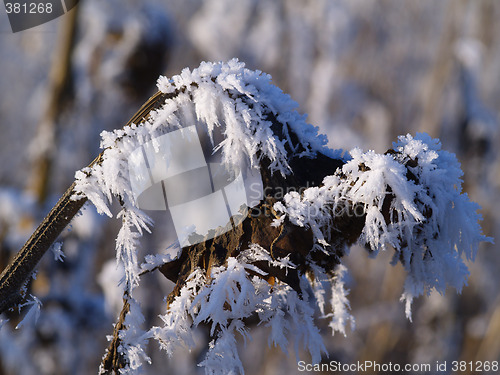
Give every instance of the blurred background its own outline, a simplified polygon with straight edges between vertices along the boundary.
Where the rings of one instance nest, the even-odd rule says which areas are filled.
[[[464,189],[482,208],[484,234],[498,238],[500,233],[499,157],[500,57],[500,2],[493,0],[402,1],[396,0],[145,0],[82,0],[74,10],[54,21],[13,35],[3,8],[0,12],[0,265],[2,270],[73,180],[75,171],[87,165],[99,153],[100,131],[121,128],[154,91],[157,76],[178,74],[185,67],[196,68],[202,60],[216,61],[239,57],[249,68],[271,73],[275,84],[293,97],[308,120],[329,136],[330,147],[348,149],[359,147],[383,153],[400,134],[424,132],[441,139],[444,148],[456,154],[464,171]],[[330,355],[324,361],[336,360],[345,363],[368,360],[380,363],[421,364],[448,361],[447,373],[451,373],[451,361],[500,361],[500,257],[497,246],[486,244],[480,248],[475,263],[471,263],[469,284],[459,296],[451,289],[444,296],[434,293],[414,301],[413,322],[407,321],[400,298],[405,275],[400,266],[390,266],[391,250],[371,260],[363,249],[354,247],[345,261],[350,271],[348,286],[356,330],[332,337],[325,321],[318,320]],[[20,320],[18,312],[0,317],[0,374],[93,374],[97,370],[122,302],[114,256],[114,243],[120,220],[100,217],[89,205],[63,234],[64,262],[57,261],[57,248],[47,253],[28,289],[44,303],[38,322],[26,321],[21,329],[14,329]],[[240,353],[247,374],[299,374],[292,347],[288,359],[279,349],[267,347],[267,331],[259,326],[251,331],[252,340],[241,344]],[[179,351],[170,359],[153,342],[149,345],[153,364],[144,368],[146,374],[195,374],[204,371],[195,365],[202,360],[208,337],[200,329],[197,349],[190,353]],[[159,323],[158,315],[165,307],[163,298],[173,287],[159,274],[148,275],[140,294],[147,327]],[[144,253],[156,253],[170,244],[169,232],[157,222],[155,231],[143,240]],[[301,359],[311,361],[306,353]]]

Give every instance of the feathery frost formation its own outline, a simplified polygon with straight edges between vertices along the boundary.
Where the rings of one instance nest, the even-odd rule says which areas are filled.
[[[284,144],[292,145],[290,138],[290,128],[299,138],[303,156],[312,156],[317,150],[333,157],[338,156],[326,147],[326,136],[318,134],[317,128],[305,123],[305,117],[295,111],[297,104],[270,82],[272,77],[261,72],[245,69],[244,64],[235,59],[227,63],[203,63],[195,70],[184,69],[181,74],[170,79],[161,76],[158,81],[158,89],[164,93],[176,94],[166,100],[161,108],[152,112],[145,122],[102,134],[101,148],[105,149],[101,162],[92,168],[85,168],[76,173],[77,184],[75,190],[84,195],[95,205],[98,211],[112,217],[109,206],[113,197],[120,197],[123,209],[118,215],[122,220],[123,224],[117,238],[117,259],[125,265],[127,285],[132,288],[138,284],[139,267],[136,252],[138,237],[153,224],[151,220],[137,208],[128,174],[128,159],[132,152],[145,143],[177,129],[194,124],[200,124],[210,138],[215,152],[220,152],[224,164],[228,170],[234,170],[248,164],[255,168],[259,167],[257,155],[269,158],[271,171],[286,175],[291,173]],[[271,129],[272,122],[265,116],[270,113],[274,115],[277,122],[283,126],[284,141],[275,135]],[[221,135],[223,139],[217,142],[216,135]]]
[[[402,297],[406,302],[406,314],[411,319],[411,302],[415,297],[435,289],[443,294],[448,285],[460,290],[465,286],[469,272],[461,256],[473,261],[479,244],[490,239],[481,234],[479,207],[476,203],[470,201],[466,193],[462,193],[460,165],[454,155],[441,149],[440,140],[433,139],[426,134],[418,134],[415,138],[410,135],[402,136],[393,145],[393,150],[384,154],[378,154],[372,151],[364,152],[357,148],[350,152],[351,159],[343,165],[342,169],[324,179],[322,186],[306,189],[302,195],[291,193],[284,197],[284,202],[275,203],[275,209],[283,214],[280,220],[288,217],[295,225],[311,227],[318,243],[328,246],[328,241],[335,231],[331,224],[331,214],[348,206],[358,207],[352,215],[365,214],[365,223],[358,242],[369,247],[375,254],[390,245],[396,250],[392,263],[401,262],[408,273]]]
[[[332,158],[341,159],[341,152],[328,149],[326,139],[296,111],[297,104],[271,83],[271,77],[259,71],[248,70],[238,59],[225,63],[203,63],[195,70],[184,69],[181,74],[170,78],[160,77],[157,88],[168,96],[163,105],[142,122],[111,132],[103,132],[101,146],[104,150],[101,162],[76,174],[78,194],[87,196],[101,213],[111,216],[110,204],[113,197],[119,197],[122,208],[117,217],[123,221],[116,240],[117,260],[124,265],[126,294],[131,307],[121,334],[121,353],[127,358],[128,366],[123,372],[138,372],[142,361],[149,361],[145,351],[146,342],[154,338],[170,356],[176,347],[194,348],[193,329],[201,323],[208,324],[213,340],[202,363],[208,374],[244,373],[237,351],[236,338],[240,334],[245,340],[249,335],[245,320],[256,315],[261,323],[269,327],[269,345],[279,346],[286,354],[292,340],[297,356],[301,345],[310,353],[313,361],[318,362],[326,351],[313,317],[318,313],[329,319],[332,330],[344,333],[347,322],[354,324],[343,280],[348,269],[340,263],[333,270],[325,270],[309,258],[309,274],[300,274],[300,293],[281,281],[270,284],[265,279],[266,273],[256,266],[255,262],[264,261],[286,270],[297,267],[288,258],[274,259],[267,250],[257,244],[228,259],[224,265],[212,268],[208,274],[199,268],[194,271],[161,318],[164,325],[145,329],[139,306],[133,296],[140,283],[140,271],[154,268],[165,259],[163,255],[149,255],[142,267],[137,255],[141,235],[152,227],[152,220],[136,206],[128,174],[128,158],[136,148],[174,130],[195,124],[202,128],[226,167],[235,171],[243,165],[260,168],[261,158],[269,159],[271,171],[286,176],[293,172],[288,161],[291,155],[313,158],[318,151]],[[311,229],[316,243],[310,251],[327,251],[335,239],[334,214],[346,207],[361,207],[361,211],[353,210],[353,215],[364,215],[364,225],[359,241],[376,253],[389,245],[395,248],[394,262],[401,261],[408,273],[403,295],[409,317],[411,301],[414,297],[434,289],[443,292],[448,284],[460,291],[469,274],[461,256],[473,260],[479,241],[489,240],[480,234],[478,206],[461,193],[461,170],[455,156],[440,149],[440,143],[421,133],[414,138],[409,135],[399,138],[392,151],[383,155],[354,149],[345,157],[342,169],[325,178],[322,185],[288,194],[273,207],[282,216],[273,223],[280,226],[286,218],[294,225]],[[272,131],[273,122],[281,127],[282,138]]]

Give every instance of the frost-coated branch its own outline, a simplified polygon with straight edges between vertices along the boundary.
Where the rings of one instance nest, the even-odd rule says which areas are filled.
[[[88,198],[82,196],[79,200],[70,199],[75,193],[75,183],[73,183],[52,209],[13,260],[3,271],[0,277],[0,313],[18,305],[22,302],[25,292],[23,289],[29,278],[33,273],[37,264],[59,235],[83,206]]]
[[[393,262],[401,262],[408,274],[402,299],[406,301],[406,315],[411,318],[410,306],[413,298],[434,289],[443,293],[449,285],[460,291],[466,282],[468,271],[461,257],[473,261],[480,242],[492,240],[481,234],[479,206],[469,200],[467,194],[462,193],[461,182],[462,171],[454,155],[442,150],[440,142],[423,133],[416,136],[402,136],[386,154],[377,154],[373,151],[363,152],[357,148],[350,152],[351,158],[337,173],[324,179],[322,186],[306,189],[301,196],[293,192],[284,197],[284,202],[275,203],[275,209],[289,219],[293,224],[312,228],[318,242],[327,245],[338,228],[335,224],[336,213],[351,207],[355,216],[357,211],[365,218],[358,241],[376,254],[390,245],[396,250]],[[312,210],[318,215],[308,215]]]
[[[116,240],[116,260],[124,266],[126,303],[108,354],[118,348],[121,372],[138,373],[142,362],[149,362],[144,347],[153,338],[170,357],[177,347],[193,348],[193,329],[202,324],[210,327],[211,341],[202,365],[208,374],[244,373],[236,345],[236,337],[248,338],[251,321],[257,319],[269,328],[269,345],[279,346],[286,354],[292,342],[298,357],[301,346],[318,363],[326,350],[315,322],[316,313],[328,319],[333,332],[346,333],[346,324],[354,325],[344,282],[347,269],[341,262],[352,244],[365,245],[374,255],[390,246],[395,250],[394,262],[401,262],[408,274],[403,293],[409,318],[412,298],[434,289],[443,293],[448,285],[461,290],[469,273],[463,259],[473,260],[480,242],[492,240],[481,234],[479,208],[462,190],[460,166],[454,155],[441,150],[441,143],[424,134],[402,136],[385,155],[353,149],[350,153],[326,148],[327,139],[296,110],[297,104],[271,83],[271,77],[259,71],[250,71],[236,59],[226,63],[203,63],[195,70],[186,69],[170,79],[159,77],[158,92],[123,129],[103,133],[101,146],[104,150],[100,162],[76,173],[75,197],[86,196],[100,212],[113,217],[110,207],[114,197],[120,201],[123,210],[117,215],[123,223]],[[241,215],[241,219],[216,228],[193,244],[177,246],[177,255],[148,254],[142,264],[138,254],[142,233],[151,229],[152,221],[139,207],[131,181],[128,162],[135,151],[149,145],[159,151],[159,137],[194,125],[212,155],[219,154],[222,165],[233,174],[245,167],[259,171],[264,192],[259,202]],[[176,285],[166,299],[167,307],[160,326],[145,328],[140,306],[133,297],[141,282],[141,274],[158,270]],[[168,157],[163,155],[162,162],[169,163]]]
[[[33,273],[38,263],[64,229],[83,206],[88,199],[87,195],[79,194],[75,189],[76,181],[66,191],[56,204],[47,215],[10,264],[5,268],[0,276],[0,313],[8,310],[20,304],[24,297],[25,292],[24,288],[29,278]],[[130,120],[125,126],[142,121],[144,118],[170,95],[159,92],[148,100]],[[103,153],[100,153],[89,165],[85,170],[91,170],[94,166],[99,165],[102,161]]]
[[[194,345],[192,330],[200,324],[208,324],[212,338],[203,364],[207,374],[244,373],[236,348],[235,336],[248,337],[248,321],[256,317],[270,327],[269,344],[281,347],[287,353],[289,342],[294,341],[297,356],[301,345],[310,353],[313,361],[318,362],[325,350],[314,320],[313,301],[321,315],[329,319],[332,330],[345,334],[345,324],[355,322],[350,313],[344,279],[347,270],[341,260],[355,242],[364,245],[375,254],[389,245],[395,249],[394,262],[401,262],[409,274],[403,292],[408,318],[412,299],[433,289],[443,292],[448,285],[460,290],[465,283],[468,271],[461,257],[473,259],[480,241],[491,240],[480,233],[478,208],[461,190],[461,170],[455,156],[440,149],[440,142],[422,134],[402,137],[386,154],[378,154],[354,149],[349,154],[326,148],[327,140],[295,110],[296,104],[271,83],[268,75],[246,69],[242,63],[234,60],[227,63],[203,63],[195,70],[185,69],[179,76],[158,79],[158,89],[169,98],[141,121],[121,130],[103,134],[102,148],[106,148],[102,163],[77,175],[79,192],[86,195],[102,213],[110,215],[109,204],[113,196],[118,196],[126,210],[126,219],[117,239],[117,259],[124,264],[128,291],[131,295],[140,283],[140,273],[158,269],[176,285],[167,298],[167,311],[161,318],[164,324],[150,329],[148,337],[156,340],[169,356],[179,346],[190,348]],[[127,160],[133,151],[163,135],[194,123],[228,170],[236,170],[244,165],[259,169],[265,193],[261,201],[247,213],[245,218],[229,231],[221,227],[203,241],[179,249],[175,257],[149,255],[141,267],[134,253],[141,233],[150,227],[149,219],[138,210],[127,171]]]

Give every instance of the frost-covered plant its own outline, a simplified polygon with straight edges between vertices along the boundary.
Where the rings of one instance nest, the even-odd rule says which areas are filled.
[[[440,143],[424,134],[403,136],[385,155],[355,149],[345,154],[326,148],[327,140],[296,111],[297,104],[271,83],[271,77],[258,71],[250,71],[238,60],[225,63],[203,63],[195,70],[184,69],[179,76],[158,79],[157,104],[128,127],[102,134],[103,153],[98,163],[77,173],[76,200],[84,195],[95,204],[99,212],[112,216],[110,206],[113,196],[119,199],[122,209],[118,216],[123,222],[116,243],[117,259],[125,268],[125,307],[112,340],[121,358],[121,372],[139,372],[141,361],[150,361],[145,352],[145,343],[152,338],[171,356],[177,346],[194,348],[193,329],[201,324],[208,325],[212,340],[202,364],[209,374],[244,373],[237,351],[236,336],[248,337],[249,320],[256,317],[269,329],[269,343],[287,352],[290,340],[294,340],[297,357],[301,343],[316,363],[326,351],[314,320],[316,311],[329,320],[331,329],[345,334],[346,323],[355,321],[350,314],[344,279],[347,269],[340,261],[352,243],[364,244],[375,254],[389,245],[395,248],[394,262],[401,261],[408,273],[403,293],[409,318],[412,298],[434,289],[443,292],[448,285],[460,290],[469,274],[462,258],[474,259],[479,242],[489,240],[480,233],[478,208],[461,190],[461,170],[455,156],[440,149]],[[228,171],[236,171],[245,165],[260,170],[265,188],[274,193],[279,186],[296,188],[281,199],[270,194],[232,231],[201,243],[180,249],[175,257],[148,255],[144,264],[140,265],[138,249],[143,231],[151,231],[152,220],[137,207],[128,173],[128,161],[132,152],[142,145],[172,131],[194,124],[200,128]],[[141,272],[150,272],[157,269],[176,283],[160,326],[142,328],[142,315],[133,295],[141,280]],[[102,371],[116,370],[103,364]],[[306,187],[313,178],[316,186]]]
[[[415,138],[410,135],[402,136],[386,154],[378,154],[372,151],[366,152],[356,149],[350,151],[351,159],[333,175],[325,178],[322,186],[307,189],[301,196],[295,193],[286,195],[283,202],[275,203],[275,209],[291,220],[295,225],[312,227],[318,242],[327,245],[324,236],[334,237],[335,227],[329,223],[331,210],[344,209],[347,205],[361,207],[364,214],[364,225],[358,242],[367,246],[376,253],[390,245],[396,250],[393,262],[401,262],[408,274],[402,299],[406,300],[406,315],[411,318],[411,303],[414,297],[435,289],[443,294],[448,285],[460,291],[466,282],[468,271],[462,259],[463,254],[467,260],[474,260],[479,243],[488,239],[480,234],[481,230],[478,222],[482,218],[476,211],[481,207],[469,200],[467,194],[462,192],[461,183],[462,170],[454,155],[442,150],[440,142],[424,134],[418,134]],[[321,213],[313,216],[307,214],[311,211]]]

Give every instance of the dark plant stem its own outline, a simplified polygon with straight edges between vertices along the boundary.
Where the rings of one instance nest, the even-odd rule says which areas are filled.
[[[71,198],[76,194],[75,190],[75,181],[66,191],[28,240],[9,265],[5,268],[0,276],[0,314],[20,304],[23,298],[22,290],[40,260],[60,234],[87,201],[87,197],[83,196],[76,200]],[[137,124],[147,118],[152,110],[159,108],[167,98],[174,97],[178,92],[167,94],[158,92],[149,99],[129,121],[125,126],[128,126],[133,123]],[[92,167],[102,161],[103,152],[87,167]]]
[[[127,361],[120,349],[121,342],[120,335],[120,331],[126,329],[125,322],[126,317],[130,310],[129,296],[126,292],[123,299],[123,307],[120,313],[118,321],[114,328],[113,338],[101,363],[101,374],[106,375],[119,374],[121,369],[125,368],[127,364]]]
[[[82,196],[79,200],[72,200],[71,198],[75,193],[74,188],[76,183],[73,183],[59,200],[18,253],[14,259],[4,270],[0,276],[0,313],[4,312],[20,303],[23,297],[21,291],[26,282],[33,272],[37,264],[45,253],[72,219],[82,207],[88,198]]]

